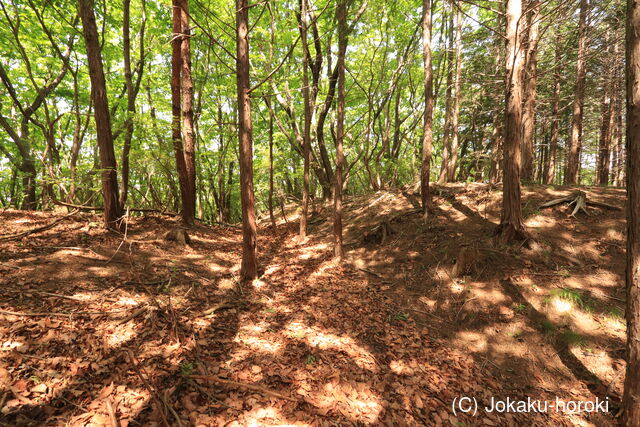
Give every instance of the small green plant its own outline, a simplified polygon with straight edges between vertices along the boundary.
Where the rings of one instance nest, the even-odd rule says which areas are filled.
[[[513,310],[518,313],[523,313],[526,311],[527,307],[525,304],[521,303],[517,304],[516,303],[513,307]]]
[[[557,328],[555,324],[549,320],[545,319],[546,320],[542,320],[540,324],[540,328],[543,333],[547,334],[555,332]]]
[[[313,364],[315,363],[317,359],[316,358],[313,354],[308,354],[306,358],[306,364],[309,365]]]
[[[549,304],[555,298],[556,298],[571,302],[575,307],[578,307],[584,311],[590,313],[594,311],[594,301],[590,297],[583,295],[578,291],[572,289],[566,288],[560,288],[558,289],[553,289],[545,300],[545,303]]]
[[[274,313],[277,311],[273,308],[265,308],[263,311],[266,313]]]
[[[623,310],[622,310],[617,307],[608,307],[606,310],[605,316],[612,319],[619,320],[624,320],[625,316]]]
[[[409,319],[409,315],[405,313],[399,312],[397,312],[390,316],[390,320],[393,321],[406,321]]]
[[[193,363],[189,362],[182,362],[180,366],[180,371],[181,375],[187,376],[192,374],[193,372],[194,367]]]
[[[506,333],[508,334],[506,335],[516,339],[521,338],[523,334],[523,332],[519,330],[517,330],[515,331]]]
[[[561,339],[568,345],[572,347],[585,347],[585,340],[583,336],[571,330],[566,330],[561,335]]]

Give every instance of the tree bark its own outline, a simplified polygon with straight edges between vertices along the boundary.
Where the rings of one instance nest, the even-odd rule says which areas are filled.
[[[271,108],[268,108],[269,112],[269,177],[269,181],[268,204],[269,214],[272,227],[275,229],[276,223],[273,208],[274,178],[273,153],[274,144],[273,131],[274,114]],[[269,102],[267,97],[265,97],[265,101],[268,105]]]
[[[504,45],[500,36],[496,34],[494,36],[495,60],[495,73],[494,77],[498,83],[495,87],[494,97],[495,107],[493,111],[493,127],[491,139],[491,151],[489,181],[494,184],[498,183],[501,178],[501,166],[502,136],[503,131],[502,128],[503,123],[501,111],[504,109],[500,108],[503,102],[501,94],[501,90],[503,83],[500,77],[503,76],[503,67],[502,48]],[[501,19],[501,15],[496,15],[496,27],[499,28],[502,26]]]
[[[240,157],[240,187],[242,211],[242,221],[243,249],[240,275],[243,280],[251,280],[257,278],[256,242],[257,238],[255,214],[255,207],[253,181],[252,134],[251,101],[249,92],[250,88],[249,63],[249,36],[248,13],[249,9],[248,0],[236,0],[236,65],[239,120],[238,129]]]
[[[133,117],[135,114],[135,99],[133,82],[132,78],[131,61],[130,36],[130,0],[123,0],[123,53],[125,82],[127,97],[127,109],[125,123],[125,136],[122,153],[121,168],[122,175],[119,204],[123,210],[128,196],[129,174],[129,156],[133,132]]]
[[[453,16],[453,4],[451,0],[450,5],[451,5],[449,31],[448,29],[449,39],[447,53],[447,73],[445,97],[445,120],[443,134],[443,146],[442,163],[438,183],[444,183],[447,179],[447,173],[451,148],[451,132],[452,102],[452,95],[453,75],[454,71],[453,66],[454,62],[453,47],[454,34],[453,27],[454,23]]]
[[[308,49],[303,49],[303,87],[304,109],[303,153],[303,186],[302,209],[300,217],[300,223],[299,236],[304,239],[307,233],[307,221],[309,206],[309,169],[311,141],[311,121],[312,109],[309,82],[309,73],[308,69],[309,61]],[[307,7],[308,9],[307,0],[300,0],[300,32],[303,45],[307,47]]]
[[[627,328],[627,365],[623,401],[625,425],[629,427],[640,427],[640,3],[635,0],[627,0],[626,54],[626,59],[627,139],[627,219],[626,284],[627,304],[626,308]]]
[[[615,70],[612,63],[618,55],[617,44],[609,45],[609,34],[608,30],[605,36],[605,41],[609,46],[602,76],[602,86],[603,94],[601,112],[601,123],[597,164],[597,184],[602,185],[608,185],[609,183],[612,133],[614,125],[615,115],[614,113],[612,99],[615,92]]]
[[[83,35],[85,39],[91,85],[91,94],[94,106],[96,129],[102,173],[102,186],[104,209],[104,224],[106,228],[120,228],[121,210],[119,202],[116,164],[105,79],[102,62],[102,58],[92,0],[79,0],[79,14],[81,18],[83,27]]]
[[[454,43],[455,55],[455,70],[453,108],[451,122],[451,144],[449,152],[449,157],[447,163],[447,182],[455,182],[455,175],[458,159],[459,135],[459,121],[461,78],[461,56],[462,34],[462,16],[461,5],[458,0],[451,0],[457,2],[456,7],[457,11],[456,16],[455,45]]]
[[[527,41],[525,50],[526,58],[525,68],[526,72],[524,98],[523,129],[522,166],[522,179],[526,182],[534,182],[534,150],[535,120],[537,88],[537,58],[539,31],[539,16],[540,4],[538,0],[529,0],[528,5],[527,24],[528,28],[527,35]]]
[[[567,165],[564,182],[568,185],[573,185],[579,183],[580,155],[582,146],[583,128],[583,117],[586,71],[586,47],[587,27],[586,22],[588,10],[588,0],[580,0],[578,51],[575,92],[571,125],[571,132],[567,154]]]
[[[182,30],[181,7],[181,0],[172,0],[172,39],[171,76],[172,130],[172,137],[180,190],[182,213],[182,219],[185,223],[189,223],[187,200],[189,191],[188,186],[187,170],[183,145],[182,132],[181,76],[182,68],[181,38]]]
[[[423,140],[421,170],[421,195],[423,218],[426,219],[428,215],[430,200],[430,191],[429,187],[430,175],[430,166],[432,151],[432,132],[434,103],[433,94],[433,71],[432,67],[431,34],[432,27],[431,16],[431,0],[423,0],[423,13],[422,38],[424,77],[424,99],[425,103],[423,125]]]
[[[554,78],[554,86],[552,106],[552,113],[551,134],[547,159],[547,164],[545,168],[544,184],[552,184],[555,180],[557,160],[557,153],[559,134],[559,123],[560,119],[559,114],[559,109],[561,85],[561,77],[560,73],[562,49],[560,44],[561,38],[560,31],[558,31],[556,37],[555,57]]]
[[[334,256],[341,261],[344,257],[342,221],[342,205],[343,175],[344,155],[343,150],[344,128],[345,102],[345,59],[347,44],[347,7],[346,0],[340,0],[336,6],[336,19],[338,27],[338,46],[337,63],[338,77],[337,103],[336,146],[336,157],[334,198],[333,226],[334,238]]]
[[[522,216],[520,180],[521,156],[520,149],[522,145],[522,104],[523,80],[522,74],[524,62],[522,45],[521,28],[518,24],[522,13],[522,0],[508,0],[506,7],[506,101],[504,135],[503,141],[504,149],[503,169],[504,171],[501,222],[495,233],[500,234],[505,242],[516,240],[522,240],[527,238]]]
[[[196,197],[196,174],[195,143],[193,121],[193,102],[194,92],[192,80],[191,63],[189,16],[189,9],[188,0],[179,0],[180,6],[181,32],[182,32],[180,48],[181,62],[182,120],[182,135],[185,161],[186,181],[186,188],[187,192],[183,197],[183,221],[187,224],[193,224],[195,219]]]

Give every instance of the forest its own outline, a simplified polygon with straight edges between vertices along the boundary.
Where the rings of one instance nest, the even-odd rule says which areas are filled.
[[[640,427],[640,3],[634,0],[61,0],[0,0],[0,426],[248,425],[617,426]]]

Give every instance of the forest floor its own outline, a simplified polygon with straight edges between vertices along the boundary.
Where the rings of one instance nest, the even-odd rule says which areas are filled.
[[[615,425],[624,376],[624,212],[594,207],[573,217],[566,204],[541,210],[540,203],[571,193],[571,188],[536,186],[523,188],[525,222],[536,241],[530,246],[502,246],[490,237],[499,217],[501,191],[484,185],[461,184],[435,187],[433,216],[424,224],[416,208],[420,196],[410,190],[382,191],[369,196],[347,199],[344,218],[348,260],[343,266],[332,260],[331,207],[319,205],[310,222],[310,238],[300,242],[293,211],[273,229],[265,221],[258,230],[260,279],[243,285],[237,281],[242,239],[238,228],[197,225],[189,229],[190,245],[161,240],[162,233],[178,226],[177,220],[159,216],[129,218],[126,237],[101,230],[99,215],[84,213],[65,218],[51,229],[18,239],[0,241],[0,425],[204,425],[432,425],[436,426]],[[552,402],[608,400],[608,413],[566,413],[550,407],[547,413],[489,413],[483,408],[505,398]],[[49,223],[67,213],[6,211],[0,211],[0,234],[8,235]],[[582,188],[590,199],[623,207],[624,189]],[[477,399],[477,416],[452,411],[453,400],[465,396]]]

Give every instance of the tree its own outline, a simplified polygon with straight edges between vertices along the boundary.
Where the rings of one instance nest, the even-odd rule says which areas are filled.
[[[504,173],[501,221],[495,233],[501,235],[504,241],[523,240],[527,238],[522,216],[520,180],[520,174],[521,160],[520,151],[522,144],[522,106],[523,78],[522,74],[524,62],[522,45],[521,28],[518,24],[522,14],[522,0],[508,0],[506,7],[506,97],[505,120],[503,144],[503,167]]]
[[[138,75],[134,84],[131,62],[130,17],[130,0],[123,0],[123,49],[124,71],[127,100],[127,114],[124,125],[125,131],[121,163],[122,177],[119,202],[122,210],[124,210],[128,194],[130,168],[129,163],[129,157],[133,135],[136,99],[140,87],[144,66],[144,60],[145,56],[144,43],[146,18],[145,16],[146,0],[142,0],[143,19],[139,35],[140,41],[140,63],[138,69]]]
[[[627,329],[627,362],[623,404],[625,412],[624,418],[628,427],[640,427],[640,421],[640,5],[637,1],[627,0],[626,57],[627,137],[627,218],[626,285],[627,303],[626,307]]]
[[[347,23],[347,0],[340,0],[336,6],[336,18],[338,29],[338,50],[337,59],[338,83],[336,138],[335,136],[336,150],[335,183],[334,194],[333,228],[334,238],[334,256],[341,260],[344,258],[344,252],[342,231],[342,202],[343,180],[344,156],[343,148],[344,132],[345,98],[345,59],[347,44],[347,34],[348,30]]]
[[[459,134],[459,124],[461,77],[462,68],[461,63],[462,29],[462,7],[457,0],[452,0],[452,9],[454,4],[456,9],[455,40],[454,48],[455,52],[455,69],[454,88],[455,94],[453,98],[453,108],[451,118],[451,145],[449,151],[449,155],[446,167],[446,175],[447,182],[455,182],[455,173],[458,160]]]
[[[450,14],[448,34],[447,65],[447,72],[445,96],[445,120],[443,132],[443,144],[442,163],[438,182],[442,183],[447,181],[447,174],[451,153],[452,110],[452,97],[454,66],[454,50],[453,46],[454,40],[454,30],[453,32],[454,23],[453,16],[454,0],[450,0],[451,9]]]
[[[240,156],[240,185],[242,212],[242,224],[243,246],[242,260],[240,274],[243,280],[251,280],[257,277],[256,242],[257,238],[253,181],[252,125],[251,110],[249,64],[248,17],[249,8],[248,0],[236,0],[236,66],[238,115],[238,132]]]
[[[525,64],[525,75],[526,75],[524,97],[523,130],[522,163],[522,179],[526,182],[534,182],[534,147],[537,79],[537,62],[539,30],[539,16],[540,4],[538,0],[529,0],[527,7],[528,11],[526,20],[527,30],[526,43],[523,43],[526,57]]]
[[[102,57],[92,0],[79,0],[79,14],[82,21],[84,38],[86,46],[91,87],[91,94],[94,106],[97,140],[99,151],[102,180],[102,189],[104,208],[104,224],[106,228],[114,228],[119,229],[122,212],[119,201],[116,164],[106,85],[102,61]]]
[[[308,74],[309,56],[308,49],[303,48],[303,86],[304,108],[303,154],[303,188],[302,209],[300,217],[300,225],[299,234],[301,238],[305,238],[307,231],[307,221],[309,205],[309,172],[311,137],[311,119],[312,109]],[[307,0],[300,0],[300,32],[303,46],[307,46],[307,7],[308,9]]]
[[[192,80],[191,63],[191,50],[190,48],[191,38],[189,26],[189,9],[188,0],[179,0],[180,8],[181,32],[181,41],[180,45],[181,65],[182,115],[182,133],[185,161],[186,183],[186,194],[183,195],[183,219],[186,224],[194,224],[196,203],[196,177],[195,144],[193,122],[193,102],[194,92]]]
[[[544,184],[551,184],[555,181],[555,177],[557,161],[557,153],[559,134],[559,123],[560,119],[559,115],[561,83],[560,73],[562,48],[561,43],[561,33],[557,30],[556,38],[554,72],[553,97],[552,101],[551,126],[551,133],[548,152],[546,160],[544,179]]]
[[[423,0],[422,40],[424,75],[424,100],[425,102],[423,124],[423,138],[421,170],[421,196],[423,216],[426,220],[428,214],[430,199],[429,180],[430,182],[430,166],[432,151],[432,140],[433,110],[434,106],[433,91],[433,75],[432,64],[431,41],[431,0]]]
[[[586,69],[586,52],[587,30],[586,20],[588,11],[588,0],[580,0],[579,26],[578,45],[578,55],[576,73],[575,95],[574,99],[570,139],[568,145],[567,164],[564,182],[568,185],[578,184],[579,180],[580,157],[582,145],[584,99],[585,91]]]

